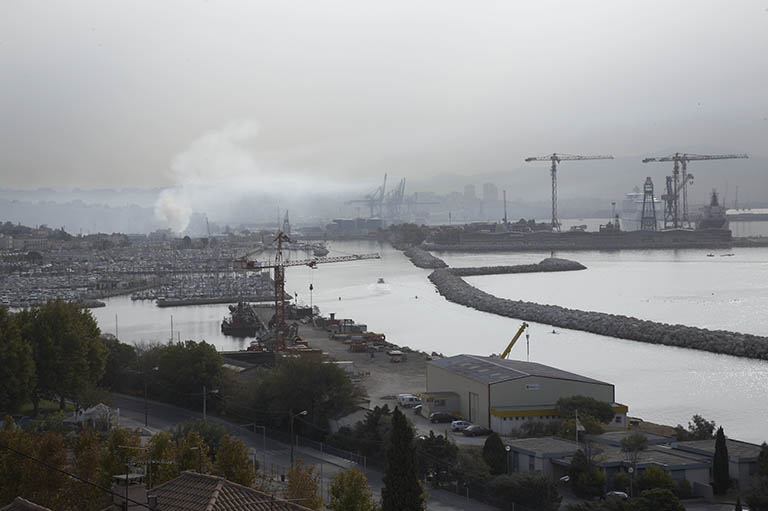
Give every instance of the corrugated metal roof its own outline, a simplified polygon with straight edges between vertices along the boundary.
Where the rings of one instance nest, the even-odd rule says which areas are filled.
[[[609,383],[604,382],[537,363],[473,355],[463,354],[435,360],[428,363],[446,370],[486,384],[492,384],[532,376],[608,385]]]

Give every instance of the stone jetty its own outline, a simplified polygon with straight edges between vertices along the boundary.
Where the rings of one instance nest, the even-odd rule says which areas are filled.
[[[448,268],[443,261],[420,248],[419,259],[430,264],[443,264],[429,275],[430,281],[434,283],[438,291],[450,301],[482,311],[522,320],[546,324],[561,328],[584,331],[601,335],[643,342],[705,351],[741,357],[768,360],[768,338],[754,335],[728,331],[701,328],[643,320],[634,317],[573,309],[552,305],[544,305],[525,301],[500,298],[480,290],[463,280],[464,276],[581,270],[586,268],[578,262],[554,258],[546,259],[537,264],[513,266],[456,268]],[[431,259],[426,258],[422,253],[427,254]]]
[[[404,253],[416,267],[427,269],[432,269],[447,268],[448,265],[442,260],[434,256],[430,253],[417,246],[414,246],[404,250]]]

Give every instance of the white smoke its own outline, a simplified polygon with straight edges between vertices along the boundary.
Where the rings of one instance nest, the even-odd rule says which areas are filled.
[[[338,196],[339,192],[352,191],[353,187],[330,182],[322,177],[323,172],[280,168],[278,154],[260,153],[260,159],[270,163],[258,164],[254,147],[260,132],[260,126],[254,121],[246,120],[231,123],[218,130],[207,133],[197,139],[183,152],[174,157],[171,164],[171,173],[176,186],[163,190],[155,203],[155,213],[158,219],[165,221],[168,227],[177,232],[183,232],[189,225],[192,213],[205,211],[221,216],[233,211],[236,205],[250,202],[256,204],[266,196],[290,203],[300,202],[306,196]]]

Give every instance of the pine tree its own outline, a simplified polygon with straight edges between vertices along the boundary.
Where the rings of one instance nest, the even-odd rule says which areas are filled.
[[[482,456],[484,460],[491,469],[492,475],[497,475],[505,473],[506,469],[506,460],[507,454],[503,442],[497,433],[493,433],[488,436],[484,444]]]
[[[384,487],[382,491],[382,511],[423,511],[425,507],[425,496],[418,479],[414,445],[414,433],[405,416],[399,409],[395,408],[392,417],[392,428],[386,452],[386,462],[384,480]]]
[[[722,427],[719,427],[716,435],[715,448],[713,462],[713,488],[715,494],[724,494],[728,489],[730,482],[727,445]]]

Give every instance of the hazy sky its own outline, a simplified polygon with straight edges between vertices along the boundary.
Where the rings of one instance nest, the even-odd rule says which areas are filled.
[[[385,170],[396,176],[484,172],[518,168],[524,156],[558,152],[640,155],[663,149],[692,146],[767,155],[768,134],[768,0],[756,1],[446,1],[177,1],[1,1],[0,6],[0,173],[3,187],[105,187],[178,185],[192,173],[201,185],[221,175],[230,162],[199,148],[235,148],[236,174],[283,183],[309,176],[377,180]]]

